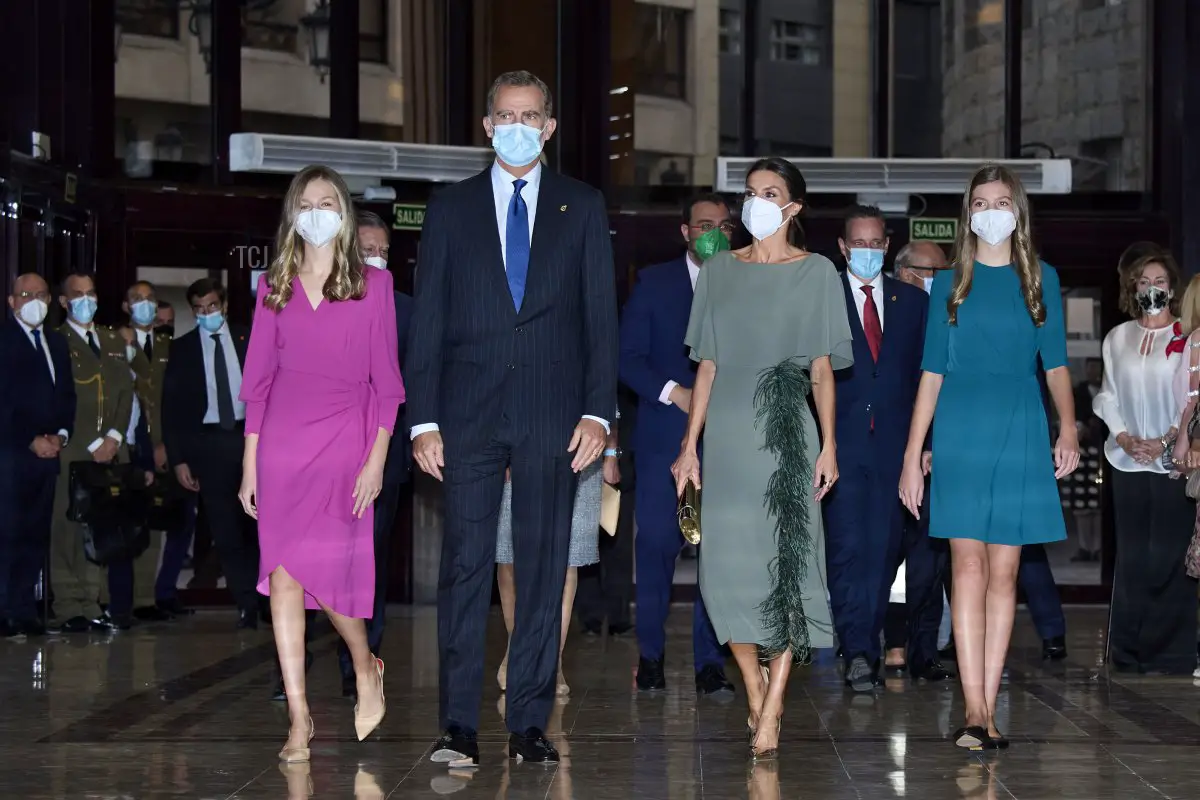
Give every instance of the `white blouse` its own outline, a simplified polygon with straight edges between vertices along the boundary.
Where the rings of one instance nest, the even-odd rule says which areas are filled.
[[[1109,428],[1109,436],[1105,444],[1105,455],[1112,468],[1126,472],[1144,471],[1166,473],[1160,458],[1145,464],[1138,463],[1116,443],[1116,436],[1123,432],[1138,438],[1157,439],[1178,425],[1186,400],[1188,376],[1185,357],[1177,352],[1167,353],[1167,347],[1175,335],[1173,325],[1158,329],[1147,329],[1133,319],[1112,329],[1104,339],[1102,349],[1104,375],[1102,388],[1093,401],[1093,411]]]

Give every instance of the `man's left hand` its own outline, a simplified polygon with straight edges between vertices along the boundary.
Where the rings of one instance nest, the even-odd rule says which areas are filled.
[[[581,419],[575,428],[567,450],[575,455],[571,465],[574,472],[579,473],[597,459],[603,451],[607,440],[607,432],[599,422],[591,419]]]
[[[168,461],[165,445],[159,444],[154,447],[154,461],[156,470],[162,472],[166,470]]]

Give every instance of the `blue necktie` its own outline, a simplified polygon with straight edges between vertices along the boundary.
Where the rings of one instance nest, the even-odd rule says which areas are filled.
[[[520,192],[528,183],[523,179],[515,179],[513,183],[515,191],[510,203],[506,227],[506,268],[508,283],[515,307],[520,309],[525,291],[530,252],[530,231],[527,205]]]

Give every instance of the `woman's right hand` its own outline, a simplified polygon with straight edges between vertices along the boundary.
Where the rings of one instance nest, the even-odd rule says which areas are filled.
[[[925,486],[925,481],[920,457],[914,458],[906,457],[904,463],[899,485],[899,497],[903,505],[919,521]]]
[[[238,497],[245,513],[255,520],[259,519],[256,504],[256,470],[252,467],[244,467],[242,483],[238,493]]]
[[[675,479],[677,493],[677,497],[682,496],[685,487],[689,479],[693,482],[697,489],[701,489],[700,472],[700,462],[696,452],[685,448],[681,450],[680,454],[671,467],[671,472]]]

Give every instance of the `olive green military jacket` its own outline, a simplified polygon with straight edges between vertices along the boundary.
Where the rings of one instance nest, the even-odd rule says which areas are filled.
[[[162,426],[161,421],[162,415],[163,382],[168,361],[172,338],[171,334],[151,331],[151,358],[147,359],[143,348],[138,345],[136,334],[132,346],[137,350],[131,363],[136,378],[135,387],[142,413],[146,418],[150,437],[153,445],[157,447],[163,443]]]
[[[124,445],[131,418],[134,393],[134,383],[126,342],[120,334],[112,329],[97,325],[93,327],[101,355],[96,356],[83,337],[68,323],[63,323],[58,330],[67,338],[76,391],[77,401],[74,433],[68,445],[66,462],[86,459],[90,453],[89,447],[97,440],[109,435]]]

